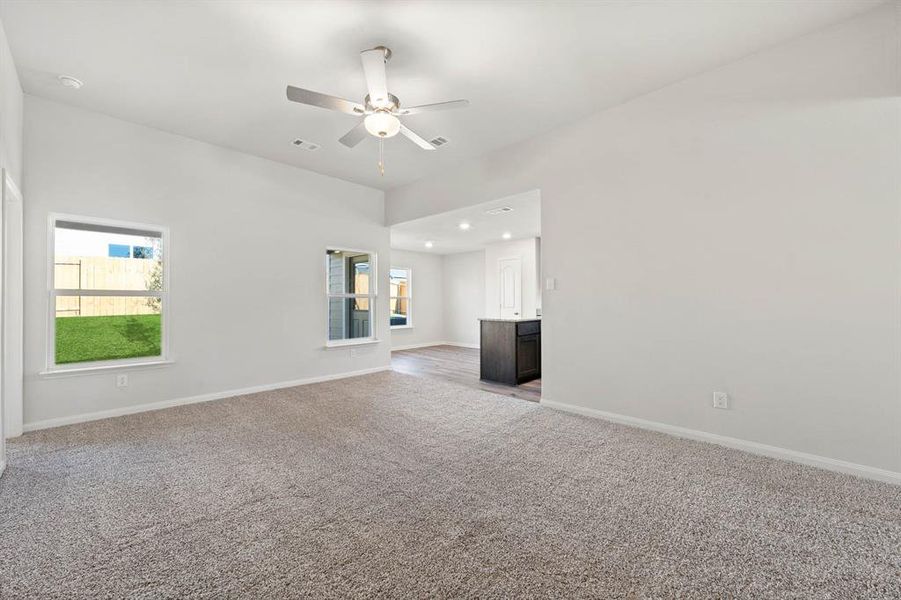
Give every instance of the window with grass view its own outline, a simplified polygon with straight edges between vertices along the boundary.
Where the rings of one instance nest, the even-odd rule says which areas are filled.
[[[104,364],[131,363],[159,360],[164,356],[163,318],[167,297],[164,255],[165,235],[163,229],[97,220],[54,217],[51,222],[53,251],[51,270],[50,308],[51,338],[48,361],[50,366],[90,366],[94,363]]]
[[[373,323],[373,315],[375,307],[375,284],[376,278],[375,255],[369,252],[334,249],[328,249],[326,254],[328,309],[328,339],[330,343],[374,338]]]
[[[412,327],[411,310],[412,293],[411,286],[411,270],[406,268],[391,267],[389,281],[390,285],[390,298],[389,302],[390,310],[390,324],[392,328]]]

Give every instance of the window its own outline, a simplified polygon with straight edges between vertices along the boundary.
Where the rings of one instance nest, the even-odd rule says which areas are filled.
[[[377,275],[376,266],[376,255],[372,252],[338,249],[327,249],[326,256],[328,308],[328,345],[334,345],[375,340],[374,320]]]
[[[390,324],[392,328],[412,327],[411,300],[412,302],[411,278],[411,269],[392,267],[390,270]]]
[[[63,370],[159,362],[166,357],[166,343],[164,314],[167,308],[168,292],[165,256],[167,236],[164,228],[66,216],[52,216],[50,224],[52,255],[49,267],[49,309],[48,370]]]

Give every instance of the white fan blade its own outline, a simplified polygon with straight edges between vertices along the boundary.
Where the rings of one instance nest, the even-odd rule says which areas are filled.
[[[360,115],[364,114],[365,110],[363,106],[359,104],[345,99],[291,86],[289,85],[286,90],[287,98],[291,101],[354,115]]]
[[[361,59],[368,90],[371,106],[379,108],[389,107],[390,103],[387,86],[386,67],[386,57],[385,50],[380,48],[376,48],[360,52]]]
[[[366,129],[363,120],[360,123],[339,139],[339,142],[348,147],[353,148],[363,140],[368,133]]]
[[[400,133],[415,143],[422,148],[428,150],[434,150],[435,148],[432,144],[417,134],[401,124],[400,127]]]
[[[454,100],[456,101],[451,101],[429,104],[410,107],[403,107],[396,111],[396,114],[403,115],[415,114],[424,112],[446,110],[465,107],[469,105],[469,100]]]

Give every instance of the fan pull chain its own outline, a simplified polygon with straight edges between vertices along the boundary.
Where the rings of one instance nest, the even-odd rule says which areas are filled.
[[[381,176],[384,176],[384,171],[383,148],[383,139],[379,138],[379,160],[378,165],[379,171]]]

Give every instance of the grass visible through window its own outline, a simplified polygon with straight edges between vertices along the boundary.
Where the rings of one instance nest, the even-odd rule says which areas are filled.
[[[56,317],[56,364],[61,364],[155,356],[161,356],[161,316],[157,314],[118,316]]]

